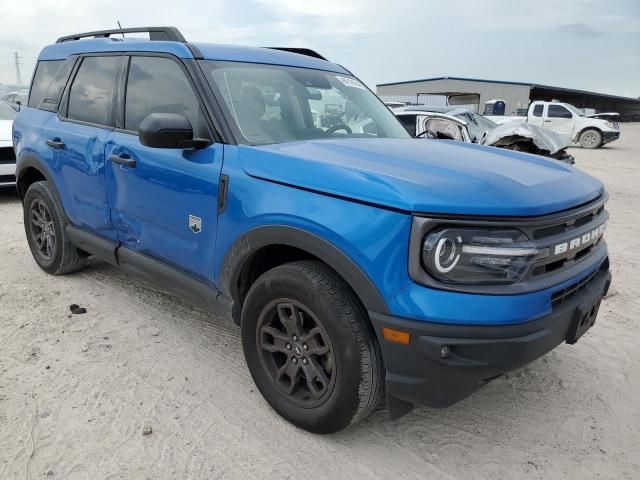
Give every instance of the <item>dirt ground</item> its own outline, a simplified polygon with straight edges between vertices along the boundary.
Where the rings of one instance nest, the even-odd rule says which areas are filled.
[[[527,367],[494,382],[461,403],[444,410],[419,408],[396,422],[390,421],[384,408],[362,424],[334,436],[314,436],[289,425],[271,410],[254,386],[243,359],[238,328],[228,319],[213,319],[204,312],[137,283],[107,264],[92,262],[83,272],[63,277],[52,277],[39,270],[31,257],[23,234],[22,209],[16,195],[0,193],[0,479],[254,479],[346,479],[436,478],[441,479],[640,479],[640,272],[640,124],[623,124],[621,140],[596,151],[572,149],[578,167],[604,180],[609,190],[611,219],[606,235],[611,254],[614,283],[594,328],[574,346],[564,345]],[[87,314],[69,316],[69,305],[76,303],[88,308]],[[151,427],[153,433],[143,436],[144,427]]]

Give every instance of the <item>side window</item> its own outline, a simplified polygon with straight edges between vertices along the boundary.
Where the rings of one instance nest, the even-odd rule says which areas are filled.
[[[46,94],[60,67],[65,62],[62,60],[53,60],[51,61],[40,61],[37,66],[33,79],[28,100],[28,106],[37,109]]]
[[[544,105],[542,104],[536,104],[534,107],[533,112],[533,116],[538,117],[542,117],[543,113]]]
[[[548,110],[548,118],[572,118],[572,114],[564,107],[560,105],[549,105]]]
[[[421,132],[416,132],[416,115],[398,115],[397,117],[398,119],[409,133],[414,136]]]
[[[84,58],[70,90],[69,97],[67,118],[102,125],[113,126],[112,103],[120,57],[114,56],[106,57],[88,57]]]
[[[199,101],[183,71],[177,63],[167,58],[155,57],[132,57],[130,63],[126,93],[124,129],[138,132],[141,121],[148,115],[152,113],[178,113],[184,115],[190,122],[193,128],[195,136],[205,136],[202,131],[204,124],[201,117]]]
[[[65,86],[72,69],[75,59],[69,59],[61,65],[42,99],[36,108],[43,110],[54,112],[57,111],[59,102]]]

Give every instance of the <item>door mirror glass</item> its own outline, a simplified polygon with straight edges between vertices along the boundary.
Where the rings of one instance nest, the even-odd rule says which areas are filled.
[[[209,145],[211,142],[205,139],[194,138],[192,125],[184,115],[173,113],[151,113],[142,120],[139,127],[139,138],[142,145],[154,148],[203,148]]]

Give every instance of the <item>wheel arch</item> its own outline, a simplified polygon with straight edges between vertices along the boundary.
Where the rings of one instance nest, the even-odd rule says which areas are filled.
[[[603,136],[603,132],[599,127],[595,126],[586,126],[579,130],[574,139],[574,142],[579,142],[581,136],[585,131],[590,130],[594,130],[598,132],[601,136],[602,137]]]
[[[60,197],[55,184],[48,170],[42,161],[31,155],[26,155],[18,159],[16,173],[16,186],[22,202],[30,185],[38,181],[47,181],[57,198],[56,199],[61,206]]]
[[[257,227],[240,236],[226,252],[219,271],[219,285],[223,293],[232,300],[232,315],[234,322],[239,324],[244,298],[251,285],[259,275],[271,268],[292,261],[307,259],[319,260],[334,270],[350,287],[366,309],[381,312],[388,312],[386,302],[373,282],[357,264],[337,246],[312,233],[296,227],[280,225]]]

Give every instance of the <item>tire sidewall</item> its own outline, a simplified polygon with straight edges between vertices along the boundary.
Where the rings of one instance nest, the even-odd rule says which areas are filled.
[[[38,265],[45,271],[49,273],[56,273],[63,260],[63,240],[64,238],[61,221],[51,193],[44,182],[37,182],[30,187],[25,196],[24,203],[24,223],[25,231],[29,246],[33,256]],[[51,259],[45,258],[39,250],[35,241],[31,220],[31,212],[34,204],[37,200],[41,200],[47,207],[51,216],[53,223],[56,241],[55,252]]]
[[[358,408],[359,402],[359,387],[361,380],[361,359],[358,340],[344,313],[339,311],[333,299],[300,272],[290,270],[285,273],[276,269],[265,274],[256,281],[248,294],[243,308],[241,328],[243,348],[247,363],[256,385],[267,401],[279,414],[293,423],[313,432],[321,433],[337,431],[349,425]],[[261,361],[256,340],[257,323],[263,308],[271,301],[278,298],[290,298],[303,304],[317,316],[326,331],[331,343],[336,363],[335,384],[329,398],[322,404],[314,408],[303,408],[286,399],[273,383]]]

